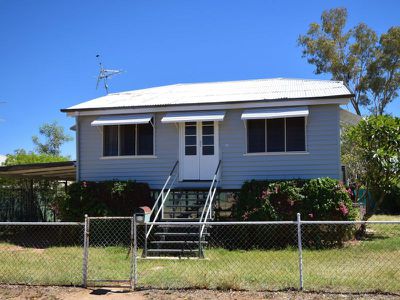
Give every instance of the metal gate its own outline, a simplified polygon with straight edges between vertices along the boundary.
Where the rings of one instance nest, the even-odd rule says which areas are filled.
[[[83,284],[85,287],[98,285],[105,286],[123,286],[133,288],[133,277],[134,249],[134,233],[135,229],[133,217],[85,217],[83,264]]]

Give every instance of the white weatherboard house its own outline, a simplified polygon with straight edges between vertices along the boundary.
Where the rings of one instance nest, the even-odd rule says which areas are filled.
[[[353,95],[342,82],[334,81],[287,79],[278,78],[240,81],[171,85],[111,94],[61,110],[76,119],[77,163],[77,179],[91,181],[114,180],[134,180],[148,183],[158,196],[150,215],[151,224],[146,233],[144,256],[204,256],[203,243],[207,243],[207,226],[202,222],[200,230],[181,223],[179,228],[171,224],[159,225],[153,221],[205,221],[213,219],[213,209],[217,198],[221,212],[221,194],[226,196],[224,203],[229,203],[227,191],[238,190],[246,180],[284,179],[330,177],[339,179],[341,175],[340,150],[340,124],[352,121],[352,115],[343,111],[340,106],[348,103]]]
[[[339,133],[341,110],[339,106],[347,104],[353,93],[341,82],[336,81],[275,78],[269,79],[170,85],[111,94],[61,110],[76,119],[77,163],[77,180],[101,181],[114,179],[147,182],[153,190],[160,190],[174,165],[178,161],[178,177],[174,185],[178,188],[208,188],[220,161],[221,165],[218,174],[220,189],[239,189],[244,181],[254,179],[279,179],[329,177],[340,179],[341,174]]]

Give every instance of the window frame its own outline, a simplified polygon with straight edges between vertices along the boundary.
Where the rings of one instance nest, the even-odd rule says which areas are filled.
[[[152,158],[158,158],[155,154],[156,148],[156,142],[155,138],[156,134],[156,130],[154,122],[154,116],[149,123],[152,126],[153,130],[153,154],[139,155],[137,154],[138,149],[138,145],[137,126],[142,124],[131,124],[129,125],[134,125],[135,129],[135,144],[134,153],[136,154],[130,155],[121,155],[121,125],[115,125],[118,126],[118,155],[114,156],[108,156],[104,155],[104,147],[105,137],[104,128],[105,126],[109,126],[111,125],[106,125],[102,126],[101,131],[102,139],[102,154],[99,159],[131,159]],[[126,124],[121,124],[124,125]]]
[[[288,155],[305,154],[309,154],[308,149],[307,127],[308,119],[307,117],[303,117],[304,119],[304,150],[298,151],[287,151],[287,133],[286,120],[291,117],[285,117],[283,118],[278,118],[280,119],[284,119],[284,151],[270,152],[267,151],[267,120],[269,119],[256,119],[259,120],[264,120],[265,132],[265,151],[263,152],[249,152],[249,139],[248,132],[247,127],[248,129],[248,123],[251,119],[244,120],[245,131],[245,141],[246,147],[245,151],[244,156],[248,156],[269,155]]]

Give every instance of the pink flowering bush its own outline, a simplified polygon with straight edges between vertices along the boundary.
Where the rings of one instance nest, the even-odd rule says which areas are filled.
[[[339,181],[329,178],[319,178],[310,180],[304,184],[302,191],[304,197],[301,211],[303,212],[302,219],[315,220],[328,220],[335,221],[333,220],[344,221],[355,220],[358,216],[357,210],[353,206],[351,198],[351,189],[349,192]]]
[[[234,216],[237,220],[252,221],[285,221],[296,220],[296,214],[301,213],[302,220],[336,220],[340,221],[357,220],[358,212],[353,206],[351,198],[351,192],[336,180],[329,178],[317,178],[319,179],[303,180],[279,181],[272,182],[264,181],[252,181],[244,183],[239,194]],[[342,245],[347,240],[354,238],[354,227],[344,226],[303,225],[304,237],[303,241],[306,246],[317,248],[322,248]],[[246,248],[285,247],[297,241],[293,236],[293,227],[281,225],[268,228],[270,236],[275,238],[265,244],[265,232],[259,233],[255,230],[247,234],[252,237],[252,241],[258,240],[246,245],[238,242],[238,248]],[[263,237],[257,238],[260,233]]]
[[[353,203],[351,199],[352,193],[351,189],[346,189],[339,181],[329,178],[317,178],[319,179],[303,180],[279,181],[272,182],[262,181],[252,181],[244,183],[238,197],[235,213],[236,219],[250,221],[264,221],[295,220],[297,212],[301,213],[302,219],[307,220],[341,220],[343,221],[354,220],[358,217],[357,210],[353,207]]]

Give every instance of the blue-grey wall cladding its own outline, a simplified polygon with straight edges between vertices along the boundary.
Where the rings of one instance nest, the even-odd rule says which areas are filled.
[[[239,189],[245,180],[258,179],[280,179],[325,177],[340,178],[340,148],[339,125],[339,105],[320,105],[316,106],[309,106],[309,116],[307,120],[307,154],[282,154],[246,155],[246,130],[241,117],[242,109],[227,110],[224,121],[220,123],[219,129],[220,149],[222,164],[221,183],[220,187],[224,189]],[[162,124],[161,119],[164,113],[156,113],[155,118],[155,158],[132,158],[102,159],[102,134],[99,128],[92,127],[90,123],[97,117],[91,116],[85,116],[79,117],[79,168],[80,180],[91,180],[96,181],[116,179],[121,180],[134,180],[148,183],[152,189],[160,189],[179,155],[179,140],[178,127],[174,124]],[[194,183],[179,182],[176,186],[190,188],[207,187],[210,183]]]

